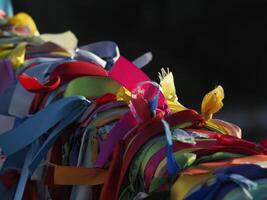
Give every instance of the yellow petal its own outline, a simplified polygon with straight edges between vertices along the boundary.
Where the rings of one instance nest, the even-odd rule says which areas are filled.
[[[224,98],[224,91],[222,87],[222,86],[219,85],[213,90],[204,96],[201,107],[201,111],[204,116],[207,120],[211,119],[213,114],[217,112],[223,107],[223,103],[222,101]]]
[[[117,100],[119,101],[123,101],[127,103],[129,103],[131,99],[131,92],[124,87],[120,87],[119,92],[118,90],[116,97],[117,95]]]
[[[21,42],[23,43],[19,43],[11,52],[9,56],[9,60],[10,59],[14,69],[16,69],[24,63],[25,56],[26,44],[25,42]]]
[[[171,101],[167,100],[167,103],[172,113],[178,112],[184,110],[188,108],[185,107],[177,101]]]
[[[31,32],[32,35],[34,36],[38,36],[39,34],[38,30],[37,29],[36,25],[34,21],[27,13],[21,12],[17,14],[16,15],[9,19],[9,23],[16,26],[27,26]]]
[[[176,94],[176,90],[174,82],[174,80],[172,72],[171,73],[167,67],[167,71],[165,71],[162,67],[161,72],[162,73],[159,73],[160,82],[161,90],[167,101],[169,108],[170,106],[171,112],[176,112],[187,109],[184,106],[178,102],[178,98]]]

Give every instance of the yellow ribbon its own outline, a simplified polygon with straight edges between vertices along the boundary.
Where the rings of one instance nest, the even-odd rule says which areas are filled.
[[[16,15],[9,19],[9,23],[12,25],[17,26],[24,26],[28,27],[30,31],[33,36],[38,36],[39,34],[38,30],[37,29],[36,25],[34,21],[31,17],[31,16],[26,13],[22,12],[21,12],[17,14]]]
[[[172,72],[171,73],[167,67],[167,71],[165,71],[162,67],[161,72],[160,74],[159,72],[159,76],[160,82],[161,90],[167,101],[167,103],[170,108],[171,112],[178,112],[187,109],[183,105],[179,103],[178,98],[176,94],[176,90],[174,82],[174,78]]]
[[[176,181],[171,188],[171,200],[183,200],[186,195],[186,194],[199,185],[203,184],[205,182],[213,177],[212,173],[206,173],[208,174],[193,175],[181,174],[179,178]]]
[[[213,90],[206,94],[203,99],[201,106],[201,111],[206,120],[210,120],[211,119],[213,114],[217,112],[223,107],[223,103],[222,101],[224,98],[224,91],[222,87],[222,86],[219,85]]]
[[[26,47],[26,43],[24,42],[20,43],[19,43],[11,52],[9,56],[9,58],[12,64],[14,69],[18,69],[20,65],[21,66],[24,62],[25,58]]]
[[[41,34],[40,37],[43,41],[49,42],[49,41],[54,43],[67,50],[73,50],[77,47],[78,41],[78,40],[74,34],[70,31],[67,31],[63,33],[53,34]]]
[[[220,132],[224,134],[235,136],[239,138],[241,138],[242,132],[241,134],[241,129],[237,126],[231,123],[221,120],[216,119],[212,119],[213,114],[219,111],[223,106],[224,92],[223,87],[219,85],[213,90],[206,94],[203,99],[201,106],[201,111],[206,120],[206,127],[210,129],[214,129],[215,131]]]
[[[123,101],[127,103],[128,105],[131,99],[131,92],[124,87],[120,87],[119,91],[117,92],[116,97],[118,101]]]

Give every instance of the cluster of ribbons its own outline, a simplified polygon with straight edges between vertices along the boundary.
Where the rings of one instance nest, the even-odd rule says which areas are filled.
[[[222,87],[218,86],[203,97],[200,113],[179,103],[174,84],[173,74],[166,68],[159,73],[160,84],[153,81],[140,69],[151,61],[152,55],[149,51],[132,62],[120,55],[118,47],[114,42],[105,41],[77,47],[77,38],[69,31],[59,34],[39,34],[33,19],[27,13],[19,13],[13,16],[11,1],[2,1],[0,15],[0,199],[31,200],[53,199],[88,200],[131,200],[151,199],[192,200],[203,199],[207,200],[220,199],[267,199],[267,142],[263,141],[259,144],[241,139],[241,129],[232,123],[213,118],[213,114],[219,111],[223,105],[224,92]]]

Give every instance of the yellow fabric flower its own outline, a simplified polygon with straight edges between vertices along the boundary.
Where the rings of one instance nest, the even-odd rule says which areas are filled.
[[[213,114],[217,112],[223,107],[223,103],[222,101],[224,98],[224,92],[223,87],[219,85],[215,89],[211,91],[207,94],[204,97],[201,106],[201,111],[203,115],[206,119],[206,120],[210,120],[211,119]]]
[[[178,102],[178,98],[176,94],[176,90],[174,82],[174,80],[172,72],[171,73],[167,67],[167,71],[165,71],[162,67],[161,72],[160,74],[159,72],[159,76],[160,82],[161,90],[167,101],[167,103],[170,108],[171,112],[176,112],[187,109],[183,105]]]
[[[14,69],[16,69],[24,63],[25,56],[26,44],[25,42],[21,42],[23,43],[19,43],[11,52],[9,56],[9,58],[12,64]]]
[[[17,14],[16,15],[9,19],[9,23],[12,25],[17,26],[26,26],[28,27],[30,31],[33,36],[38,36],[39,34],[38,30],[37,29],[36,25],[34,21],[27,13],[21,12]]]

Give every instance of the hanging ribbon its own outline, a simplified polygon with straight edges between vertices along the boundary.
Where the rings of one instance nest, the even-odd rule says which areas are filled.
[[[53,79],[48,82],[44,84],[42,84],[36,79],[38,78],[28,76],[27,74],[23,74],[19,76],[18,75],[18,79],[23,87],[27,90],[31,92],[36,93],[49,92],[55,90],[59,85],[61,81],[59,76],[54,78],[54,81]]]
[[[167,145],[166,143],[167,155],[167,165],[168,173],[170,178],[174,178],[180,170],[180,168],[177,163],[173,155],[172,144],[172,136],[169,125],[168,124],[165,120],[161,120],[164,126],[164,130],[165,130]]]
[[[17,127],[9,131],[4,134],[0,135],[0,146],[6,155],[10,155],[18,151],[31,143],[56,124],[65,117],[68,116],[77,105],[87,105],[87,101],[81,97],[71,97],[62,99],[48,106],[44,109],[40,111],[21,124]],[[32,133],[30,134],[21,134],[21,132],[26,133]],[[17,138],[14,142],[13,138]],[[48,116],[54,116],[52,117],[46,117]]]

